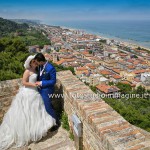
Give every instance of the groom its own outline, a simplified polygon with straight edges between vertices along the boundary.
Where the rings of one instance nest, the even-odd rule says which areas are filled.
[[[39,66],[38,69],[38,82],[35,83],[40,87],[39,90],[40,93],[43,99],[46,110],[55,120],[56,118],[56,123],[57,125],[55,126],[58,126],[59,122],[52,105],[51,100],[49,96],[49,95],[54,93],[54,86],[56,82],[56,71],[53,65],[51,64],[47,61],[46,60],[43,54],[42,53],[38,53],[35,57],[35,59],[37,62]]]

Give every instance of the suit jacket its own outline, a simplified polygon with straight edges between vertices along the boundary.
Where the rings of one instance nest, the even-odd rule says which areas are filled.
[[[42,84],[41,89],[39,89],[40,94],[42,91],[42,94],[45,90],[46,93],[53,93],[54,91],[54,86],[56,82],[56,70],[54,66],[48,62],[45,67],[41,76],[40,75],[40,70],[38,70],[38,81],[42,81]]]

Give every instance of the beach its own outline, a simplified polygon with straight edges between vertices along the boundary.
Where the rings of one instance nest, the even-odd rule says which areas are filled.
[[[113,22],[115,21],[108,21],[90,22],[85,22],[79,21],[81,22],[60,22],[52,23],[46,22],[46,24],[51,24],[59,26],[63,28],[73,29],[78,30],[83,30],[87,33],[97,35],[102,37],[106,39],[112,39],[118,41],[125,43],[123,44],[131,45],[134,47],[140,47],[145,49],[150,50],[150,30],[149,25],[150,27],[150,22],[148,21],[142,21],[144,22],[138,21],[122,21],[124,22],[119,21]]]

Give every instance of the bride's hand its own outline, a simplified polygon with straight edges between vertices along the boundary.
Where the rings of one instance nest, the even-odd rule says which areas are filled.
[[[38,86],[34,83],[33,82],[33,87],[37,87]]]

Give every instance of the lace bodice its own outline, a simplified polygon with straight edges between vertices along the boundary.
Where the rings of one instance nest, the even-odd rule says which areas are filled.
[[[33,74],[29,76],[29,82],[31,83],[35,83],[37,80],[37,75],[38,74],[34,73]]]

